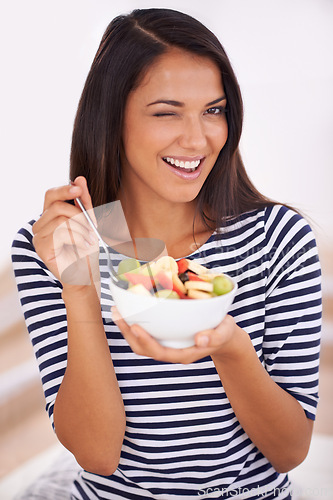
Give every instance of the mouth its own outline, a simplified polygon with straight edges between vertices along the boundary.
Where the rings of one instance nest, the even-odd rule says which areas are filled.
[[[162,157],[163,161],[169,165],[170,165],[180,171],[187,172],[187,173],[194,172],[198,169],[204,158],[203,157],[193,160],[181,160],[177,158],[171,157]]]

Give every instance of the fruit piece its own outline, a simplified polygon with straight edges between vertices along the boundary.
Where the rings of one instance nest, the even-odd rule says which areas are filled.
[[[173,274],[172,277],[173,286],[173,290],[180,296],[181,299],[186,298],[186,294],[187,292],[186,288],[182,282],[179,278],[177,274]]]
[[[190,289],[188,292],[188,297],[191,299],[208,299],[212,297],[212,295],[211,294],[204,291],[194,289]]]
[[[185,284],[185,286],[188,291],[191,290],[198,290],[212,293],[213,291],[213,284],[208,282],[202,281],[187,281]]]
[[[140,295],[147,296],[151,297],[152,295],[151,294],[144,285],[140,284],[136,284],[136,285],[131,286],[128,290],[132,292],[133,293]]]
[[[126,259],[119,264],[119,275],[129,283],[130,291],[142,295],[150,296],[154,295],[159,298],[184,299],[205,299],[228,293],[233,289],[233,284],[229,277],[221,273],[215,274],[196,262],[185,258],[178,261],[169,256],[163,256],[155,262],[149,262],[141,266],[136,259]]]
[[[199,275],[203,273],[206,274],[208,269],[203,266],[192,260],[188,260],[188,269],[193,272]]]
[[[186,272],[178,274],[178,278],[180,279],[183,284],[190,279],[188,277],[188,273],[186,270]]]
[[[128,258],[123,260],[119,263],[118,270],[118,274],[121,279],[123,279],[123,274],[132,271],[141,267],[140,263],[136,259],[132,258]]]
[[[170,256],[165,255],[160,258],[155,262],[154,269],[154,273],[157,273],[162,270],[165,271],[171,271],[171,273],[177,273],[178,275],[178,269],[177,262]]]
[[[200,276],[190,271],[189,270],[187,274],[188,276],[188,280],[193,281],[203,281],[201,282],[206,281],[201,278],[201,274]]]
[[[128,281],[133,285],[136,285],[141,284],[148,290],[152,289],[155,285],[154,280],[149,276],[132,271],[124,274],[124,278]]]
[[[173,287],[173,276],[171,271],[162,270],[158,272],[154,275],[154,277],[155,281],[161,285],[164,289],[172,289]]]
[[[212,282],[213,286],[213,292],[217,295],[221,295],[225,294],[229,292],[233,289],[233,285],[230,279],[223,275],[219,276],[216,276]]]
[[[176,274],[181,274],[185,273],[188,269],[189,263],[188,259],[183,258],[178,261],[177,260],[178,273]]]
[[[198,276],[204,281],[210,282],[213,281],[213,280],[216,275],[212,273],[200,273]]]
[[[162,289],[164,290],[160,290],[155,293],[155,297],[159,298],[176,299],[180,299],[180,297],[174,290],[168,289]]]
[[[155,262],[149,262],[145,264],[144,264],[139,268],[132,271],[130,272],[136,272],[145,276],[149,276],[152,277],[155,273]]]

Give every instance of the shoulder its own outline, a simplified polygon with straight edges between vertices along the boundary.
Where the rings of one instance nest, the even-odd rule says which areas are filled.
[[[228,238],[229,241],[238,252],[243,249],[248,249],[251,245],[266,255],[266,259],[270,260],[275,255],[286,255],[286,253],[292,254],[298,252],[301,254],[309,250],[316,252],[316,242],[314,234],[307,220],[300,214],[294,210],[284,205],[278,204],[274,204],[261,209],[257,209],[244,213],[237,217],[229,219],[225,227],[217,231],[216,240]]]
[[[291,284],[292,280],[298,283],[298,288],[303,281],[303,289],[305,286],[304,284],[307,280],[319,287],[321,272],[318,251],[315,236],[307,220],[299,213],[283,205],[275,205],[265,209],[265,237],[267,266],[268,278],[267,289],[271,290],[278,282]]]
[[[33,234],[32,227],[37,218],[31,220],[19,229],[14,237],[11,248],[11,257],[15,278],[21,277],[25,279],[30,279],[32,275],[38,275],[43,276],[47,279],[50,279],[58,284],[58,282],[54,276],[40,258],[36,252],[33,243]]]
[[[17,243],[25,241],[30,243],[31,245],[33,236],[32,227],[36,220],[37,219],[33,219],[28,222],[21,228],[19,230],[14,237],[12,247],[13,245],[14,248]]]
[[[266,230],[270,229],[274,230],[279,224],[280,227],[287,226],[291,227],[295,225],[300,225],[310,227],[304,216],[292,209],[284,205],[276,204],[266,207],[264,210],[264,217]]]
[[[296,211],[284,205],[278,204],[273,204],[261,209],[254,209],[235,217],[230,218],[227,222],[227,228],[241,227],[260,226],[264,227],[267,232],[269,229],[274,230],[277,226],[281,227],[286,225],[291,226],[295,224],[308,225],[306,219]]]
[[[11,248],[11,255],[13,263],[19,260],[21,260],[25,257],[31,256],[31,254],[35,254],[35,250],[33,244],[33,236],[32,227],[35,221],[35,219],[28,221],[22,228],[21,227],[14,237]]]
[[[300,245],[314,247],[316,246],[315,237],[309,223],[304,216],[290,208],[283,205],[276,204],[266,208],[264,217],[265,223],[265,232],[266,244],[270,247],[278,248],[278,246],[287,244],[291,247]]]
[[[228,220],[225,228],[221,228],[218,232],[222,232],[226,231],[233,234],[241,234],[245,232],[262,232],[267,242],[274,240],[283,238],[288,235],[290,236],[310,234],[313,238],[313,232],[307,220],[301,214],[290,208],[284,205],[278,204],[274,204],[261,209],[257,209],[249,211]]]

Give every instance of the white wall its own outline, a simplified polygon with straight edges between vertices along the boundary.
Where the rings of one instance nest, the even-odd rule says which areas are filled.
[[[115,15],[140,7],[167,7],[182,10],[197,17],[216,33],[227,50],[241,85],[245,106],[245,125],[241,146],[244,159],[251,177],[259,189],[268,195],[299,207],[311,217],[318,239],[325,245],[333,245],[332,199],[333,117],[333,2],[329,0],[162,0],[122,1],[120,8],[111,0],[18,0],[2,2],[0,15],[1,107],[1,201],[2,225],[0,267],[9,262],[9,248],[16,229],[42,211],[44,190],[67,182],[72,124],[81,90],[104,29]]]

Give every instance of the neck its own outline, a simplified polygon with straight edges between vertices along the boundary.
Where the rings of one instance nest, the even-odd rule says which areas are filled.
[[[183,257],[194,251],[196,242],[199,246],[206,241],[212,231],[207,231],[199,214],[196,215],[196,202],[180,203],[169,202],[158,197],[151,196],[150,199],[140,197],[137,192],[135,196],[129,196],[126,192],[122,191],[119,197],[121,202],[132,239],[135,238],[157,238],[165,243],[168,254],[176,258]]]

